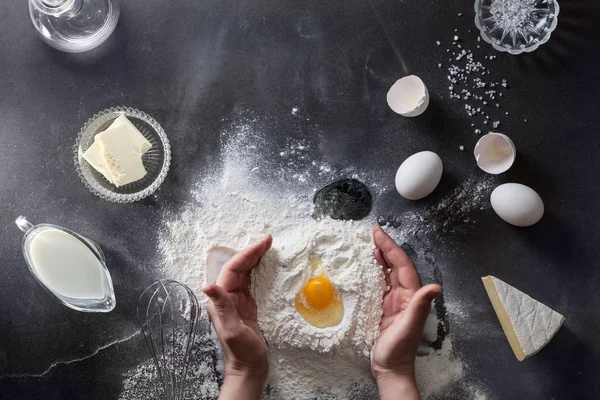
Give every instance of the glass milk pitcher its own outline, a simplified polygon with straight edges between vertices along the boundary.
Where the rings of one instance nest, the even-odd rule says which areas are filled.
[[[29,0],[29,12],[33,24],[44,41],[51,46],[62,51],[75,53],[90,50],[98,46],[106,40],[114,30],[118,21],[120,10],[118,0]]]
[[[78,311],[89,312],[110,312],[115,306],[116,302],[111,279],[103,252],[96,243],[70,230],[50,224],[33,225],[24,216],[19,216],[15,221],[18,227],[25,233],[22,243],[22,250],[30,271],[39,283],[66,306]]]

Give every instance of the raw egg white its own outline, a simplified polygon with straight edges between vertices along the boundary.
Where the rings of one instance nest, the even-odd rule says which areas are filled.
[[[298,313],[310,324],[318,328],[325,328],[338,325],[342,321],[344,314],[344,306],[342,297],[329,278],[326,271],[320,264],[320,259],[311,260],[311,275],[303,284],[301,288],[297,293],[295,299],[295,307]]]

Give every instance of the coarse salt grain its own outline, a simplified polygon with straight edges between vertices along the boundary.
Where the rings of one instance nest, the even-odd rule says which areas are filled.
[[[490,7],[490,13],[498,28],[507,33],[517,31],[521,29],[530,22],[532,14],[535,12],[535,5],[538,0],[492,0]]]

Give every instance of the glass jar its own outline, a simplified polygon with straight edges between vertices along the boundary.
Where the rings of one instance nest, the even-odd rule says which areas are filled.
[[[114,30],[118,21],[120,11],[118,0],[29,0],[29,11],[33,24],[44,41],[51,46],[62,51],[75,53],[90,50],[98,46],[106,40]]]

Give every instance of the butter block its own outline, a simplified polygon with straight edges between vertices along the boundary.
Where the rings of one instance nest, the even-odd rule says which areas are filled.
[[[145,154],[152,146],[152,145],[133,124],[125,115],[121,115],[110,125],[108,129],[115,128],[120,126],[124,126],[127,130],[127,132],[136,148],[141,154]],[[96,140],[98,140],[98,136],[101,134],[96,135]]]
[[[94,142],[83,155],[84,159],[95,169],[103,175],[109,182],[114,184],[112,177],[108,171],[105,166],[104,159],[101,152],[101,148],[98,142]]]
[[[562,315],[524,293],[493,276],[487,276],[482,279],[488,295],[510,345],[519,362],[537,353],[551,340],[562,325],[565,319]]]
[[[127,125],[123,124],[107,130],[97,135],[96,140],[101,149],[101,154],[104,161],[104,166],[112,178],[112,182],[119,187],[138,180],[144,177],[147,173],[143,165],[139,148],[135,144],[128,132]]]

